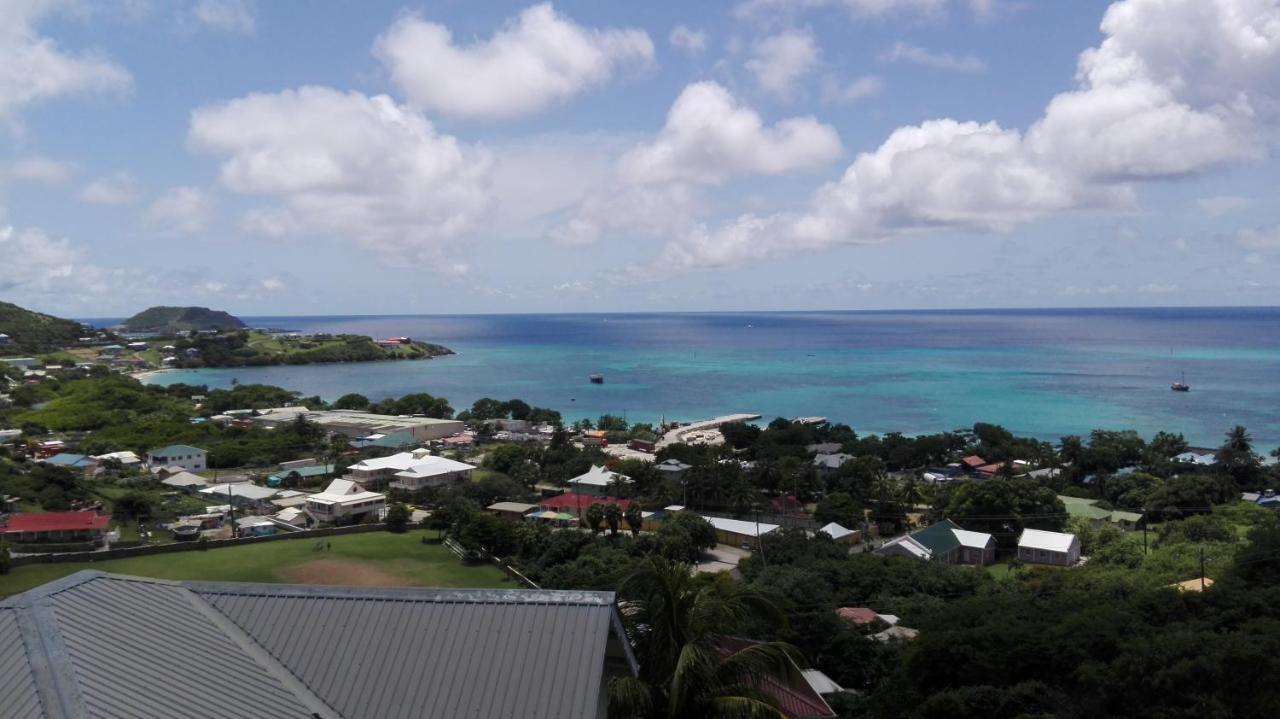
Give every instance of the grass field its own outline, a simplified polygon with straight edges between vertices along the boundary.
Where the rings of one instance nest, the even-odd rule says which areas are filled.
[[[176,580],[234,581],[274,583],[349,584],[361,585],[508,588],[518,587],[493,565],[464,565],[440,544],[421,544],[422,530],[403,534],[376,532],[311,539],[283,540],[203,551],[199,550],[96,562],[29,565],[15,568],[7,575],[0,576],[0,597],[17,593],[84,569]],[[319,542],[327,543],[328,549],[316,549]]]

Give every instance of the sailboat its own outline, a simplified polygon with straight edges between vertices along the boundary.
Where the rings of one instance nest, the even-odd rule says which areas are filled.
[[[1185,381],[1185,373],[1183,371],[1181,381],[1176,381],[1171,384],[1171,390],[1178,392],[1189,392],[1190,386]]]

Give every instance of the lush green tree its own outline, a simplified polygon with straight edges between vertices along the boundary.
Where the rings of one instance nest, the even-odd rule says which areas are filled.
[[[1237,425],[1226,433],[1224,443],[1219,449],[1216,455],[1217,464],[1232,476],[1238,486],[1246,488],[1255,487],[1261,475],[1259,457],[1253,452],[1252,438],[1245,427]]]
[[[387,530],[393,533],[403,533],[407,530],[411,515],[410,511],[406,505],[397,501],[388,508],[384,522]]]
[[[835,492],[828,495],[818,502],[814,515],[814,520],[824,525],[831,522],[836,522],[847,528],[856,528],[861,524],[863,517],[863,509],[853,497],[843,492]]]
[[[610,414],[606,414],[599,417],[596,423],[596,428],[603,431],[612,432],[625,432],[628,426],[626,421],[619,417]]]
[[[1164,482],[1149,493],[1146,506],[1149,515],[1156,520],[1164,520],[1175,519],[1211,511],[1213,505],[1223,503],[1237,497],[1236,490],[1229,479],[1207,474],[1195,474],[1191,475],[1180,475]]]
[[[478,512],[468,517],[459,534],[458,541],[469,549],[482,549],[495,556],[503,557],[516,553],[520,550],[519,538],[511,522],[488,513]]]
[[[665,518],[658,530],[657,535],[663,556],[673,561],[696,562],[704,551],[713,548],[718,540],[713,526],[700,516],[687,512],[680,512]]]
[[[116,519],[124,521],[133,520],[144,522],[150,519],[154,511],[154,507],[151,500],[147,495],[140,492],[129,492],[115,501],[113,505],[113,515]]]
[[[589,505],[584,514],[584,518],[589,528],[593,534],[599,534],[605,519],[605,511],[603,506],[597,502]]]
[[[604,507],[604,520],[608,527],[611,536],[616,536],[623,520],[623,512],[617,504],[611,503]]]
[[[1212,514],[1189,516],[1183,520],[1166,522],[1156,528],[1157,546],[1179,543],[1200,543],[1209,542],[1232,543],[1236,541],[1237,537],[1235,528],[1224,516]]]
[[[969,480],[954,482],[944,489],[938,500],[937,515],[934,519],[951,518],[965,528],[993,534],[1002,545],[1010,546],[1024,527],[1057,531],[1062,528],[1066,517],[1066,508],[1053,490],[1029,479],[992,479],[980,481]]]
[[[630,503],[624,513],[624,518],[633,536],[639,535],[643,524],[643,519],[641,505],[637,502]]]
[[[369,408],[371,404],[370,400],[366,396],[356,393],[350,393],[340,396],[333,404],[333,408],[341,410],[365,410]]]
[[[625,620],[640,661],[641,675],[638,679],[621,678],[610,681],[609,712],[611,716],[640,718],[655,717],[783,717],[773,697],[762,689],[770,682],[803,686],[799,651],[780,642],[748,643],[732,638],[750,623],[783,624],[783,615],[767,598],[731,581],[696,579],[685,564],[650,557],[620,583],[618,592],[629,608]]]

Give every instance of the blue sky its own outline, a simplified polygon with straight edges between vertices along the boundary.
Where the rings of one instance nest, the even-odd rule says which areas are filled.
[[[695,3],[268,2],[261,0],[11,0],[0,9],[0,299],[77,317],[123,315],[152,304],[203,304],[245,314],[414,313],[1275,304],[1280,296],[1280,221],[1274,201],[1278,169],[1272,154],[1280,94],[1280,0],[753,0]]]

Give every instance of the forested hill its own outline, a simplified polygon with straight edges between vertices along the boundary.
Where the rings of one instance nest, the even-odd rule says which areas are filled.
[[[240,319],[228,313],[203,307],[180,307],[159,306],[149,308],[127,319],[122,325],[127,332],[150,332],[169,334],[201,330],[240,329],[246,326]]]
[[[52,351],[62,347],[75,344],[84,333],[80,323],[29,310],[10,303],[0,302],[0,334],[9,335],[9,342],[0,348],[0,354],[20,354]]]

